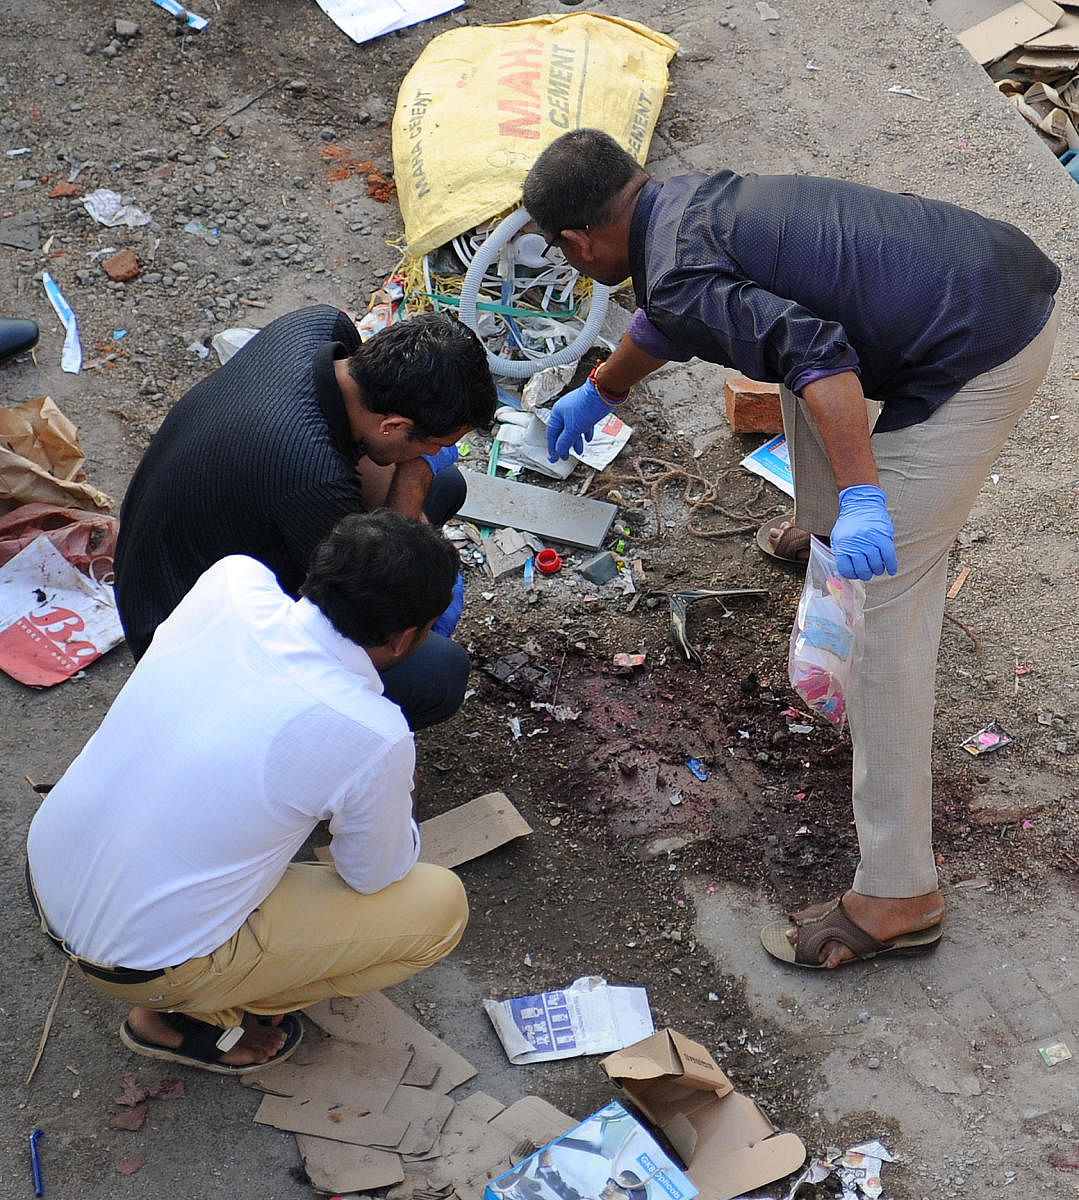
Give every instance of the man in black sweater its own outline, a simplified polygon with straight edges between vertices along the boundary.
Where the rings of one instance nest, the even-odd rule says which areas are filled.
[[[345,514],[384,507],[440,525],[464,503],[465,480],[453,465],[442,467],[458,439],[475,427],[490,424],[496,404],[496,391],[481,343],[470,330],[451,318],[429,314],[394,326],[362,344],[351,318],[336,308],[319,304],[274,320],[221,368],[189,390],[169,413],[131,480],[121,512],[116,559],[116,597],[126,637],[137,660],[146,651],[155,630],[210,565],[230,554],[247,554],[270,567],[284,591],[296,597],[315,547]],[[408,662],[384,672],[385,693],[401,707],[414,731],[447,718],[461,705],[469,666],[465,650],[437,633]]]

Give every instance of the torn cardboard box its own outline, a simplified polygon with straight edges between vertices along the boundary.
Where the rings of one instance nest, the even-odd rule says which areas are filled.
[[[665,1029],[602,1060],[601,1066],[628,1102],[657,1127],[686,1165],[687,1176],[698,1189],[701,1200],[728,1200],[793,1172],[805,1162],[805,1147],[793,1133],[779,1133],[753,1100],[737,1092],[706,1049],[673,1029]]]
[[[959,33],[958,39],[978,62],[984,66],[1001,58],[1017,47],[1025,44],[1053,29],[1064,15],[1063,9],[1051,0],[1022,0]]]

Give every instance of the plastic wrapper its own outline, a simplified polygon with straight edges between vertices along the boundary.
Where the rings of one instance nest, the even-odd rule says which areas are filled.
[[[835,554],[814,536],[811,541],[807,572],[791,637],[788,669],[790,682],[811,709],[840,729],[846,720],[846,702],[854,670],[861,653],[864,633],[863,616],[865,588],[861,581],[844,578],[837,573]]]

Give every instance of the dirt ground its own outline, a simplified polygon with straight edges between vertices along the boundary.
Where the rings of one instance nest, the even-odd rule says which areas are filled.
[[[920,0],[873,12],[820,0],[765,22],[749,0],[631,0],[595,10],[639,19],[682,41],[649,162],[657,176],[706,168],[820,173],[939,196],[1022,225],[1064,268],[1062,336],[1050,378],[995,468],[954,553],[954,569],[972,568],[945,621],[938,685],[935,824],[941,879],[957,920],[951,943],[920,976],[894,965],[876,992],[860,967],[809,994],[761,961],[755,920],[845,888],[858,855],[849,810],[849,742],[817,720],[809,734],[794,731],[785,655],[800,580],[759,555],[750,532],[787,504],[736,464],[759,439],[731,437],[720,417],[721,373],[700,363],[665,369],[631,400],[631,446],[589,490],[616,502],[628,557],[643,563],[638,595],[583,584],[571,567],[527,593],[516,578],[495,585],[472,569],[460,636],[474,655],[473,693],[455,720],[419,736],[422,816],[490,790],[506,791],[536,829],[533,836],[463,867],[474,919],[455,957],[398,992],[400,1000],[481,1067],[476,1084],[507,1101],[534,1091],[582,1117],[609,1097],[594,1060],[507,1069],[478,1001],[561,985],[585,973],[647,986],[655,1018],[710,1046],[734,1081],[815,1152],[878,1136],[905,1156],[886,1179],[891,1197],[991,1195],[1017,1179],[1026,1197],[1070,1195],[1076,1176],[1049,1161],[1076,1140],[1075,1074],[1052,1076],[1042,1103],[1015,1100],[1024,1049],[1003,1042],[977,1091],[938,1080],[904,1091],[926,1026],[911,979],[931,992],[968,973],[973,989],[1018,959],[1040,992],[991,1004],[989,1042],[1010,1009],[1051,997],[1079,1047],[1069,940],[1079,867],[1075,772],[1079,667],[1075,281],[1076,188]],[[258,326],[305,303],[331,301],[358,313],[396,261],[389,124],[399,83],[426,41],[449,27],[576,9],[524,0],[480,0],[449,16],[357,48],[310,2],[208,3],[209,30],[193,35],[148,3],[51,5],[0,1],[0,149],[30,152],[0,159],[1,222],[36,218],[36,249],[0,248],[3,311],[40,322],[37,354],[0,370],[6,405],[49,394],[79,427],[90,481],[116,498],[171,403],[216,365],[207,341],[229,326]],[[291,1137],[252,1124],[250,1094],[186,1071],[187,1095],[132,1135],[106,1127],[119,1075],[142,1066],[117,1045],[118,1012],[78,979],[70,981],[35,1083],[23,1084],[57,980],[58,960],[33,928],[21,896],[21,852],[34,801],[22,778],[55,779],[94,728],[131,666],[122,647],[61,688],[36,693],[0,677],[1,792],[9,812],[0,867],[10,900],[0,930],[4,959],[0,1196],[29,1195],[25,1134],[44,1127],[49,1195],[103,1199],[144,1194],[270,1200],[308,1195]],[[704,668],[685,664],[668,638],[669,589],[767,587],[768,596],[692,606],[688,626]],[[78,378],[59,371],[62,331],[41,291],[41,270],[51,271],[79,316],[86,366]],[[91,220],[79,197],[103,185],[128,195],[154,219],[141,229],[107,229]],[[975,762],[957,744],[993,719],[1015,738],[1011,747]],[[106,248],[134,250],[141,273],[128,283],[110,283],[99,263]],[[958,1017],[959,1059],[990,1055]],[[149,1160],[131,1179],[116,1174],[116,1163],[138,1151]],[[1029,938],[1058,946],[1040,976]],[[507,681],[497,665],[513,654],[531,669]],[[615,668],[617,652],[644,653],[643,667]],[[116,19],[136,22],[137,36],[117,37]],[[1031,1097],[1044,1085],[1034,1073],[1021,1077]],[[560,721],[532,701],[569,710]],[[897,84],[930,99],[888,93]]]

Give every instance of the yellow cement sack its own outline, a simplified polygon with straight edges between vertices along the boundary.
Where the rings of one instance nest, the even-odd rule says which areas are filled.
[[[604,130],[644,163],[667,85],[667,66],[679,45],[673,39],[630,20],[583,12],[564,15],[549,14],[506,24],[464,27],[442,34],[428,44],[400,86],[392,133],[395,176],[409,253],[419,256],[518,205],[524,177],[540,152],[563,132],[588,126]]]

